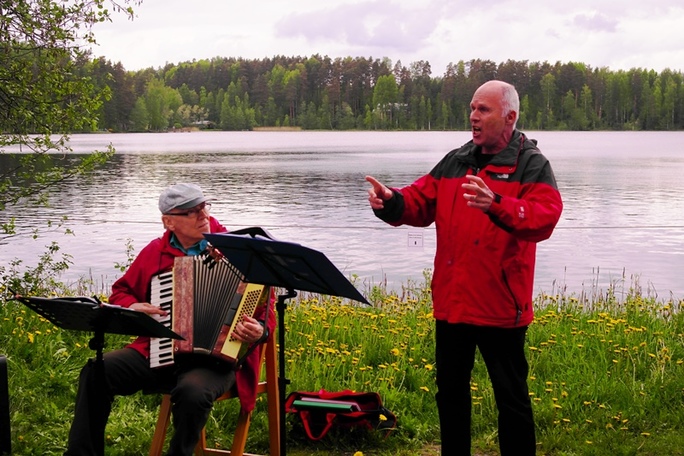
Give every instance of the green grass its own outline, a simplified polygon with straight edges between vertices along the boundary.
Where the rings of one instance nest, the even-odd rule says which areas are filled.
[[[536,300],[536,318],[528,333],[530,372],[529,384],[535,413],[539,455],[684,455],[684,316],[681,311],[682,302],[652,299],[631,290],[618,300],[611,292],[590,300],[572,295],[539,295]],[[287,416],[287,454],[296,455],[434,455],[438,454],[439,427],[434,396],[434,325],[427,285],[410,283],[394,294],[381,287],[368,287],[365,293],[373,307],[363,307],[335,298],[304,294],[288,303],[285,326],[288,391],[347,390],[379,392],[386,407],[397,415],[398,427],[387,437],[380,432],[351,429],[336,430],[319,442],[309,442],[295,416]],[[93,353],[88,344],[91,334],[60,330],[16,301],[0,300],[0,353],[8,357],[13,455],[55,455],[64,452],[80,368]],[[117,399],[107,430],[107,455],[145,455],[149,447],[160,397],[139,395]],[[473,416],[472,432],[476,454],[497,455],[496,410],[491,386],[483,363],[478,359],[472,378]],[[228,447],[237,416],[237,401],[218,402],[207,426],[209,442]],[[248,452],[266,453],[268,448],[266,406],[264,397],[259,398],[248,440]],[[107,348],[118,348],[129,340],[128,336],[107,336]]]

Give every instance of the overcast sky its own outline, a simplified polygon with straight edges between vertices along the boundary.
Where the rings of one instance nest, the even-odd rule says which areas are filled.
[[[95,56],[103,56],[115,63],[120,61],[128,71],[214,57],[239,57],[257,59],[278,55],[295,56],[363,57],[376,59],[389,58],[394,65],[399,59],[404,66],[418,60],[429,61],[434,76],[441,76],[449,63],[479,58],[501,63],[509,59],[533,62],[582,62],[594,68],[606,67],[611,70],[641,68],[661,71],[667,68],[678,71],[684,70],[684,2],[679,0],[318,0],[145,0],[135,8],[136,18],[132,21],[117,13],[112,24],[98,25],[95,30],[99,46],[92,50]]]

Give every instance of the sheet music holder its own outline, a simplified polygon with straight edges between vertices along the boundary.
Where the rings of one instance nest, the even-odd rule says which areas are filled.
[[[284,288],[291,290],[305,291],[349,298],[365,304],[370,304],[363,296],[322,252],[294,243],[275,240],[267,231],[259,227],[255,227],[226,233],[204,234],[211,245],[219,250],[246,278],[248,282]]]
[[[53,298],[16,296],[15,298],[59,327],[65,329],[87,331],[95,333],[90,342],[90,348],[96,351],[96,361],[100,368],[103,359],[104,337],[105,333],[139,336],[162,337],[177,339],[183,338],[147,314],[126,308],[102,303],[95,298],[83,297],[71,297]]]
[[[15,298],[57,326],[64,329],[137,336],[163,337],[168,338],[181,339],[183,338],[145,313],[122,307],[100,303],[97,299],[86,297],[65,297],[59,298],[27,297],[19,296]]]
[[[204,234],[210,244],[217,249],[244,275],[247,282],[288,289],[288,294],[278,296],[277,310],[278,314],[279,374],[280,438],[280,456],[286,455],[285,417],[285,406],[286,384],[290,382],[285,378],[285,329],[284,322],[285,300],[296,296],[296,290],[349,298],[365,304],[370,304],[363,296],[331,262],[323,253],[296,243],[285,242],[274,239],[267,231],[259,227],[252,227],[227,233]]]

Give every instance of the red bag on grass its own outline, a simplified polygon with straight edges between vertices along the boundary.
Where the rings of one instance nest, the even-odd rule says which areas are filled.
[[[288,395],[285,404],[286,412],[298,415],[309,438],[314,441],[322,439],[333,426],[348,427],[360,426],[370,429],[389,431],[396,427],[397,420],[394,414],[383,406],[379,394],[374,392],[353,392],[349,390],[338,392],[328,392],[322,389],[318,392],[294,392]]]

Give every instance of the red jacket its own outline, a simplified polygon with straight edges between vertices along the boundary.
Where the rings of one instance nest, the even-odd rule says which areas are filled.
[[[152,277],[158,274],[172,269],[175,257],[184,256],[183,252],[170,244],[171,232],[167,229],[162,237],[155,239],[143,248],[124,275],[115,282],[112,287],[112,293],[109,299],[110,303],[126,307],[138,302],[150,302],[150,286]],[[256,387],[259,379],[260,357],[260,350],[254,350],[245,361],[242,367],[236,374],[236,381],[238,393],[242,408],[247,411],[253,410],[256,400]],[[135,341],[127,346],[136,350],[146,357],[149,357],[149,337],[138,337]],[[215,218],[211,217],[210,222],[210,232],[215,233],[228,231]],[[275,327],[275,315],[271,305],[269,305],[268,330],[273,331]],[[265,315],[255,315],[255,318],[263,320]]]
[[[432,287],[434,318],[448,322],[508,328],[529,325],[533,319],[532,301],[536,250],[536,243],[549,238],[560,217],[563,205],[550,164],[536,146],[535,142],[516,130],[507,148],[495,155],[482,169],[478,169],[475,154],[478,148],[471,141],[460,148],[449,152],[430,172],[407,187],[392,190],[394,195],[376,215],[392,225],[427,226],[435,222],[437,241]],[[497,196],[487,213],[467,206],[462,186],[468,174],[477,174]]]

